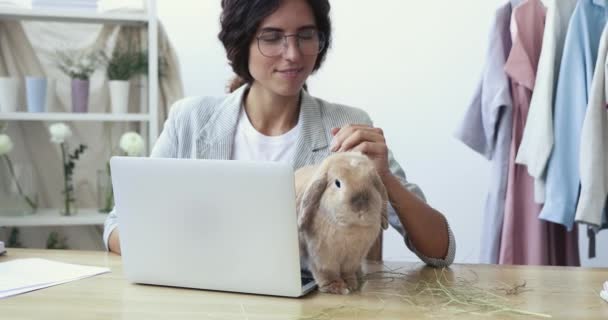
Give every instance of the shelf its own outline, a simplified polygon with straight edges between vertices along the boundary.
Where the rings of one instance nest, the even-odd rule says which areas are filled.
[[[4,120],[39,121],[85,121],[120,122],[147,122],[150,118],[150,114],[128,114],[94,113],[71,113],[67,112],[61,113],[32,113],[24,112],[4,113],[0,112],[0,121]]]
[[[72,216],[61,216],[58,209],[39,209],[35,214],[24,216],[2,216],[0,211],[0,227],[8,226],[15,227],[49,226],[66,226],[89,225],[103,225],[105,220],[108,215],[98,212],[97,209],[79,209],[76,215]]]
[[[29,20],[48,21],[63,22],[86,23],[118,24],[129,25],[139,25],[148,23],[148,16],[145,12],[139,13],[100,13],[93,11],[87,11],[43,9],[34,9],[10,8],[0,6],[0,20]]]

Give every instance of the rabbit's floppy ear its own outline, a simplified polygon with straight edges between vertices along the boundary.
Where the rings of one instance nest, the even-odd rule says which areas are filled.
[[[383,229],[387,229],[388,227],[388,214],[387,210],[388,202],[388,196],[386,188],[384,184],[380,178],[377,174],[373,174],[373,184],[376,189],[380,193],[382,201],[381,212],[381,225]]]
[[[327,174],[325,168],[321,167],[312,178],[302,195],[300,200],[298,198],[297,204],[299,208],[298,225],[300,229],[306,228],[312,218],[313,214],[319,209],[319,204],[321,197],[325,190],[327,185]]]

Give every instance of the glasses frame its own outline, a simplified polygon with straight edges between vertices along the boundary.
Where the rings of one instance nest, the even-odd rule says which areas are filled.
[[[288,48],[288,42],[287,38],[292,37],[296,38],[297,47],[301,54],[305,56],[313,56],[318,54],[325,49],[325,38],[323,33],[316,30],[315,31],[319,40],[319,49],[316,53],[312,54],[307,54],[303,53],[300,47],[300,39],[298,33],[288,34],[283,34],[282,50],[278,54],[274,55],[267,55],[262,51],[260,43],[261,37],[263,33],[257,36],[256,37],[258,50],[263,56],[271,58],[277,57],[283,54],[285,49]]]

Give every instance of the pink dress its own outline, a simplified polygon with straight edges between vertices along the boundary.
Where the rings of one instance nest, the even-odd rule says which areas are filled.
[[[536,72],[541,51],[546,13],[546,9],[540,0],[526,0],[514,10],[512,21],[513,46],[505,67],[505,71],[511,80],[513,105],[513,127],[509,161],[509,168],[503,225],[498,264],[548,265],[565,265],[576,266],[580,265],[578,250],[578,239],[576,231],[568,232],[563,226],[541,220],[538,216],[542,206],[534,202],[534,180],[528,173],[526,167],[515,163],[516,153],[521,142],[536,78]]]

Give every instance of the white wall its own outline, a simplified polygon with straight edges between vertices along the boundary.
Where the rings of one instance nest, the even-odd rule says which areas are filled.
[[[371,115],[376,125],[384,129],[389,146],[406,171],[409,179],[422,187],[430,203],[447,216],[456,236],[458,245],[456,260],[460,262],[477,262],[483,205],[489,180],[489,164],[451,136],[462,116],[477,82],[485,56],[487,37],[494,12],[502,0],[424,1],[402,0],[331,0],[335,39],[325,65],[309,82],[311,93],[327,100],[344,103],[364,109]],[[159,0],[159,14],[179,55],[186,95],[218,95],[223,93],[225,85],[231,75],[222,46],[218,40],[220,0],[180,1]],[[415,256],[406,250],[395,231],[386,233],[384,255],[387,260],[416,260]],[[598,241],[598,258],[589,263],[583,256],[584,265],[608,266],[608,232],[604,232]],[[586,254],[586,237],[582,237],[580,253]]]

